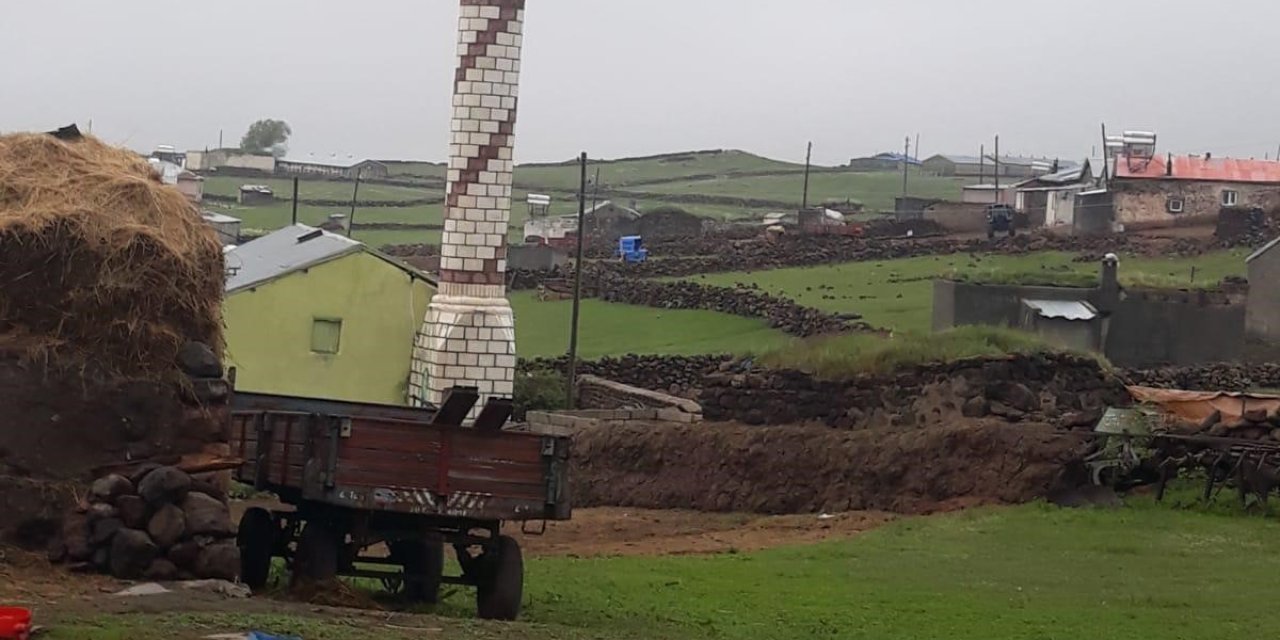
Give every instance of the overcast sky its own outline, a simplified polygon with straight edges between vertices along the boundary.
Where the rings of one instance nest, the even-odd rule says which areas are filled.
[[[529,0],[516,153],[521,161],[564,160],[585,149],[597,158],[705,148],[738,148],[783,159],[803,159],[805,141],[814,140],[816,160],[831,164],[884,150],[901,150],[905,134],[922,134],[922,153],[974,153],[997,132],[1008,152],[1080,158],[1099,145],[1100,127],[1158,130],[1161,150],[1260,158],[1280,147],[1280,42],[1280,1],[1079,0],[1055,3],[998,0]],[[171,0],[6,0],[0,18],[0,131],[41,130],[92,119],[94,134],[142,150],[169,143],[183,149],[214,147],[220,132],[234,145],[249,123],[264,116],[284,119],[293,126],[292,151],[442,161],[446,152],[457,8],[456,0],[230,0],[175,2]]]

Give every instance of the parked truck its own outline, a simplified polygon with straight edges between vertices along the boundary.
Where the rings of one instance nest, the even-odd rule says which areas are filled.
[[[548,521],[569,519],[571,511],[568,483],[569,437],[504,430],[513,409],[509,400],[489,400],[470,428],[460,426],[480,397],[474,388],[455,388],[439,407],[415,408],[243,393],[233,394],[230,441],[233,453],[245,462],[234,473],[237,480],[278,496],[287,509],[249,508],[239,526],[243,582],[256,589],[266,584],[273,557],[283,558],[295,581],[326,582],[340,575],[380,579],[385,587],[413,601],[435,603],[442,583],[475,586],[478,616],[513,621],[519,614],[523,588],[523,562],[519,543],[503,531],[504,524],[519,523],[527,533],[539,533]],[[456,551],[461,575],[444,576],[444,546]]]

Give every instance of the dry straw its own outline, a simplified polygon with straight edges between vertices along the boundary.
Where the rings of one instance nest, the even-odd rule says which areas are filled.
[[[220,306],[224,287],[223,256],[217,238],[183,194],[162,182],[146,161],[126,150],[112,147],[90,137],[66,141],[44,134],[0,135],[0,352],[34,358],[63,367],[92,368],[120,376],[164,377],[173,371],[178,351],[187,340],[204,341],[220,353],[222,345]]]

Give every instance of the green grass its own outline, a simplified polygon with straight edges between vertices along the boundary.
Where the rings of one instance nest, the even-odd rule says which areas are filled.
[[[660,309],[609,303],[591,299],[582,301],[579,352],[584,359],[632,353],[643,354],[695,354],[760,352],[791,342],[788,336],[767,326],[764,321],[708,311]],[[559,356],[567,352],[572,303],[568,301],[539,302],[533,292],[518,292],[510,297],[516,314],[517,348],[520,356],[526,358]]]
[[[1070,280],[1083,283],[1097,273],[1099,264],[1074,262],[1072,254],[1057,251],[1018,256],[961,254],[880,261],[874,261],[746,273],[707,274],[688,279],[711,285],[732,286],[736,283],[755,283],[767,292],[791,298],[801,304],[835,312],[861,313],[870,324],[903,332],[924,333],[931,329],[932,283],[934,278],[959,276],[979,280]],[[1153,258],[1121,257],[1120,276],[1122,283],[1132,286],[1160,282],[1164,286],[1212,286],[1228,275],[1244,275],[1244,252],[1236,250],[1212,253],[1192,258]],[[1197,270],[1195,280],[1190,279],[1192,266]]]
[[[597,167],[600,173],[600,183],[612,188],[619,188],[655,180],[677,180],[683,177],[703,175],[727,175],[744,172],[802,170],[804,166],[766,158],[741,151],[701,152],[675,153],[662,157],[622,160],[607,162],[593,162],[589,167],[589,175],[594,177]],[[578,189],[580,177],[578,165],[574,164],[547,166],[516,166],[514,181],[518,185],[535,189],[572,192]]]
[[[851,540],[751,554],[672,558],[540,559],[530,563],[526,620],[593,631],[607,637],[612,631],[644,629],[647,637],[741,639],[770,638],[1002,639],[1261,638],[1280,634],[1280,611],[1269,604],[1280,562],[1280,528],[1274,520],[1172,510],[1142,503],[1124,510],[1063,510],[1035,505],[1010,509],[986,509],[952,515],[902,521]]]
[[[909,366],[983,356],[997,356],[1006,354],[1047,352],[1053,349],[1031,334],[998,327],[968,326],[933,334],[908,334],[886,339],[864,334],[822,337],[797,342],[763,354],[759,360],[765,367],[803,370],[822,378],[840,379],[866,373],[887,373]]]
[[[291,635],[307,640],[417,640],[434,637],[474,640],[506,640],[512,637],[510,625],[465,620],[428,617],[393,617],[388,614],[364,616],[347,614],[309,615],[309,607],[286,614],[183,613],[82,616],[56,616],[46,632],[38,637],[52,640],[157,640],[194,639],[216,634],[241,633],[257,630],[279,635]],[[535,640],[590,638],[579,630],[520,624],[520,637]]]
[[[204,185],[205,193],[227,196],[237,196],[241,186],[247,184],[266,185],[271,187],[276,197],[288,200],[292,198],[292,179],[250,178],[230,176],[213,176],[206,178]],[[360,201],[401,201],[443,196],[442,190],[437,188],[432,189],[362,183],[358,195]],[[350,201],[353,194],[354,181],[299,180],[299,199]]]
[[[902,194],[902,178],[900,173],[888,172],[849,172],[815,173],[810,176],[810,203],[818,203],[829,200],[842,201],[849,199],[859,202],[872,211],[894,209],[894,198]],[[660,184],[635,188],[646,192],[655,193],[717,195],[795,202],[798,207],[803,198],[803,175],[790,175],[747,177]],[[966,180],[923,175],[912,175],[909,182],[911,196],[958,200]]]

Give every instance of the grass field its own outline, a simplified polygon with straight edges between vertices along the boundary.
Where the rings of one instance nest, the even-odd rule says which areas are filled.
[[[1280,563],[1280,522],[1266,518],[1179,509],[1136,497],[1127,508],[1115,510],[1064,510],[1042,505],[980,509],[956,514],[905,519],[849,540],[751,553],[707,556],[527,559],[524,621],[513,626],[474,624],[470,591],[455,592],[437,610],[446,617],[418,620],[441,636],[468,639],[502,637],[581,639],[755,640],[760,638],[819,639],[1005,639],[1120,640],[1164,638],[1219,640],[1268,638],[1280,635],[1280,612],[1270,601]],[[303,634],[308,640],[414,637],[375,623],[276,616],[174,615],[138,618],[101,618],[114,634],[85,626],[56,628],[47,637],[60,640],[73,638],[151,640],[200,629],[201,634],[256,628]]]
[[[592,176],[598,166],[603,187],[597,199],[610,200],[609,189],[629,190],[651,194],[634,202],[641,212],[669,204],[666,195],[717,195],[800,203],[803,179],[800,174],[746,177],[742,173],[802,170],[802,166],[736,151],[672,154],[661,157],[601,162],[591,167]],[[544,192],[553,195],[552,214],[561,215],[575,214],[579,172],[577,165],[517,166],[512,197],[511,233],[514,241],[523,240],[522,226],[527,215],[525,202],[528,192]],[[892,198],[901,192],[900,174],[840,172],[813,174],[811,201],[852,198],[874,209],[892,208]],[[245,207],[208,202],[205,207],[243,218],[246,228],[273,230],[289,223],[291,206],[287,200],[263,206]],[[362,207],[355,214],[361,222],[441,224],[442,216],[440,204],[414,207]],[[358,198],[366,202],[396,202],[444,196],[439,185],[417,187],[395,186],[363,183]],[[210,195],[235,196],[243,183],[269,184],[279,199],[288,200],[292,194],[291,179],[213,176],[206,179],[205,189]],[[352,197],[353,182],[304,180],[299,185],[301,199],[347,201]],[[727,219],[765,213],[763,209],[717,204],[673,203],[697,215]],[[914,178],[912,194],[940,197],[958,197],[961,182],[952,179],[922,177]],[[412,163],[392,166],[394,176],[443,178],[443,165]],[[348,213],[347,207],[314,207],[300,206],[300,221],[316,225],[333,213]],[[391,245],[423,241],[419,235],[397,231],[378,233],[372,237]],[[632,205],[632,198],[614,198],[627,207]]]
[[[790,338],[762,321],[709,311],[660,309],[608,303],[593,299],[582,302],[578,353],[585,359],[632,353],[649,354],[698,354],[741,353],[767,350],[789,342]],[[522,358],[551,357],[567,354],[572,303],[568,301],[540,302],[532,291],[512,294],[511,300],[517,319],[517,350]]]
[[[829,200],[842,201],[849,199],[860,202],[871,211],[893,210],[895,197],[902,195],[902,174],[891,172],[853,172],[825,173],[811,174],[809,202],[818,203]],[[656,184],[637,188],[646,192],[658,193],[715,195],[776,200],[800,204],[803,198],[803,174],[747,177]],[[913,174],[909,178],[909,189],[912,196],[959,200],[965,180]]]
[[[998,278],[1027,280],[1038,274],[1054,277],[1064,273],[1097,273],[1098,264],[1072,262],[1072,254],[1047,252],[1023,256],[971,256],[966,254],[844,264],[748,273],[711,274],[688,278],[700,283],[723,286],[755,283],[767,292],[791,298],[804,305],[836,312],[861,313],[871,325],[906,332],[926,332],[931,329],[932,279],[955,273],[968,274],[975,279]],[[1192,258],[1150,258],[1122,257],[1120,275],[1122,283],[1150,284],[1156,282],[1164,286],[1209,286],[1229,275],[1244,275],[1244,251],[1223,251]],[[1196,267],[1196,280],[1191,280],[1191,268]]]

